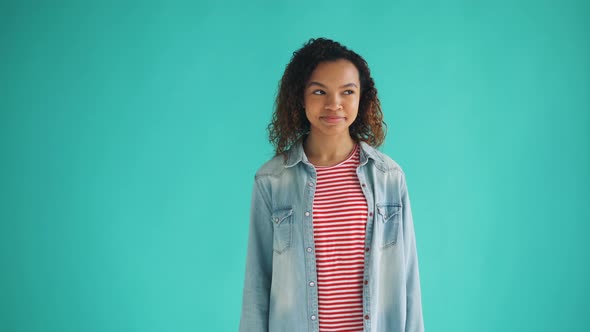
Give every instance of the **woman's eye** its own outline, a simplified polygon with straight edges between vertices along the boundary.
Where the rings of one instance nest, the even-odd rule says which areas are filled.
[[[326,93],[322,90],[314,90],[313,92],[312,90],[312,94],[318,95],[322,95]]]
[[[354,93],[354,91],[352,90],[345,90],[344,93],[345,95],[349,95]]]

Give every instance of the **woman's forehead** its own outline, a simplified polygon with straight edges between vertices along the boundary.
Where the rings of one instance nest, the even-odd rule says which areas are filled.
[[[309,82],[318,82],[324,84],[339,84],[337,85],[355,83],[358,87],[359,79],[359,74],[358,70],[354,64],[348,60],[344,59],[338,59],[340,60],[322,62],[317,65],[310,77]]]

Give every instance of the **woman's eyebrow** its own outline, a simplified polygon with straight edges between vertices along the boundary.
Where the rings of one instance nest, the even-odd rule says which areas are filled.
[[[313,85],[317,85],[321,87],[327,88],[327,86],[321,83],[316,81],[312,81],[306,86],[309,87]],[[354,87],[358,88],[358,86],[354,83],[350,82],[352,83],[348,83],[341,86],[340,88],[350,87]]]
[[[358,86],[354,83],[350,82],[352,83],[348,83],[342,86],[341,87],[341,88],[350,87],[354,87],[358,88]]]

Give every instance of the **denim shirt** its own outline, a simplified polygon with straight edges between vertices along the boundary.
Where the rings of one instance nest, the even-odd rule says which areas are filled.
[[[256,173],[252,194],[249,233],[240,327],[240,332],[313,332],[319,331],[318,292],[316,281],[316,262],[312,222],[313,214],[312,208],[316,181],[316,170],[306,157],[300,140],[283,155],[278,155],[263,165]],[[418,262],[414,229],[409,198],[404,173],[398,164],[387,156],[365,143],[360,141],[360,162],[356,172],[368,205],[368,219],[366,223],[363,295],[364,332],[424,332]]]

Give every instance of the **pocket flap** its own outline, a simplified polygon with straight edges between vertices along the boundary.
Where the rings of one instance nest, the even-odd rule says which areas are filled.
[[[282,221],[292,215],[294,209],[290,208],[281,208],[283,209],[278,209],[272,212],[272,220],[276,225],[280,225]]]
[[[401,211],[401,204],[378,204],[377,206],[377,210],[379,214],[383,217],[383,221],[386,222]]]

